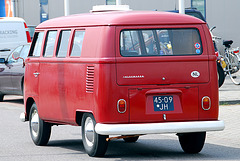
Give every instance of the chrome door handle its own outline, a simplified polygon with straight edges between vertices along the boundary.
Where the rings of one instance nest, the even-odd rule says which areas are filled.
[[[35,77],[39,77],[37,76],[41,73],[36,72],[34,73],[33,73]]]

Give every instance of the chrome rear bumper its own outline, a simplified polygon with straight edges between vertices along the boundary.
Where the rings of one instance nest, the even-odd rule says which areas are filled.
[[[158,123],[154,123],[134,124],[105,124],[97,123],[95,127],[96,134],[97,133],[103,135],[126,135],[147,134],[152,134],[173,133],[186,133],[193,132],[214,131],[219,131],[223,130],[225,126],[223,121],[217,120],[219,121],[198,121],[182,122],[178,122]]]

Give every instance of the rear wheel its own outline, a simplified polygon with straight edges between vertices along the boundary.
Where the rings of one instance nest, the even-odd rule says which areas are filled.
[[[31,137],[33,141],[36,145],[42,146],[47,144],[49,140],[51,133],[51,126],[50,124],[45,122],[39,117],[37,107],[35,103],[34,103],[31,108],[30,111],[29,120],[29,124]]]
[[[139,136],[137,136],[133,137],[123,138],[124,141],[128,143],[136,142],[138,140]]]
[[[108,143],[106,140],[108,137],[107,135],[100,135],[95,132],[95,128],[96,122],[92,114],[88,113],[84,113],[82,119],[82,137],[83,143],[85,150],[88,154],[88,155],[93,157],[102,156],[104,155],[107,149]]]
[[[206,132],[197,132],[195,133],[184,133],[178,134],[179,140],[181,146],[184,151],[184,152],[189,153],[199,153],[202,149],[204,145],[205,142]]]

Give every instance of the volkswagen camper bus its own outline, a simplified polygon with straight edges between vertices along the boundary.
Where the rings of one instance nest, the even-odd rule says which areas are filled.
[[[186,153],[197,153],[201,151],[205,142],[206,132],[211,131],[219,131],[224,129],[224,122],[218,119],[219,111],[218,84],[216,60],[211,36],[206,23],[194,17],[180,14],[154,11],[117,11],[113,12],[98,12],[74,15],[52,19],[44,22],[36,27],[29,54],[26,60],[24,88],[24,96],[25,112],[21,114],[22,121],[28,121],[32,140],[37,145],[46,145],[49,141],[52,125],[66,125],[81,126],[83,146],[86,152],[91,156],[103,156],[106,152],[109,140],[122,139],[126,142],[136,142],[140,135],[173,133],[177,134],[182,148]]]

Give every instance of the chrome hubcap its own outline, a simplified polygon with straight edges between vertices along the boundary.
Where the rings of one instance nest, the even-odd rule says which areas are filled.
[[[88,116],[85,122],[85,126],[84,124],[85,128],[84,134],[85,136],[86,142],[88,146],[93,146],[94,142],[94,127],[93,120],[89,117]]]
[[[34,110],[34,112],[32,114],[31,121],[31,125],[30,123],[31,127],[31,131],[33,136],[34,137],[36,138],[38,136],[39,130],[39,116],[36,110]]]

